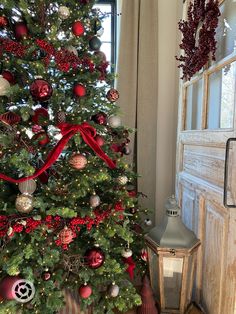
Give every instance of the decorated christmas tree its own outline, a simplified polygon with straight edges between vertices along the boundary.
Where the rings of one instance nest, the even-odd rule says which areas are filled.
[[[125,160],[125,155],[129,154],[129,128],[122,126],[116,101],[120,95],[112,86],[114,76],[109,72],[105,54],[100,50],[101,42],[99,38],[102,20],[106,16],[94,7],[94,0],[51,1],[47,0],[1,0],[0,7],[0,154],[0,287],[0,313],[33,313],[48,314],[57,313],[64,305],[64,290],[78,291],[84,310],[89,304],[94,304],[94,313],[112,313],[115,308],[123,312],[142,302],[132,282],[135,276],[141,276],[145,267],[141,252],[143,245],[139,221],[138,194],[135,188],[137,176]]]

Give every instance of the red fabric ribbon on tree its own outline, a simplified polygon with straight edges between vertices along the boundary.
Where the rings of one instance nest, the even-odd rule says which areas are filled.
[[[136,266],[134,261],[133,260],[132,256],[131,256],[127,258],[122,259],[124,260],[124,264],[125,262],[128,266],[126,270],[127,273],[128,271],[131,280],[133,280],[134,276],[134,270]]]
[[[92,126],[85,122],[80,125],[75,125],[66,123],[62,123],[57,126],[61,131],[62,137],[61,139],[49,154],[47,158],[42,167],[36,170],[34,174],[30,176],[17,179],[12,178],[1,173],[0,174],[0,179],[14,183],[18,183],[33,179],[37,177],[53,165],[56,161],[63,150],[65,146],[68,142],[76,133],[80,132],[81,135],[85,143],[92,148],[95,153],[103,160],[105,161],[108,166],[112,169],[116,167],[115,163],[106,155],[97,143],[94,138],[96,134],[96,129],[92,127]]]

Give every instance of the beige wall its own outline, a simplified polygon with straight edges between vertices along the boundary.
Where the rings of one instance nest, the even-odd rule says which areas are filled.
[[[178,52],[179,34],[177,27],[178,20],[180,19],[182,11],[182,1],[178,0],[156,0],[158,3],[158,57],[158,79],[157,86],[158,90],[157,107],[157,152],[156,156],[157,160],[156,169],[156,222],[159,223],[162,218],[164,209],[163,206],[166,198],[170,195],[174,193],[175,171],[176,141],[177,116],[178,98],[178,80],[179,72],[177,67],[177,63],[174,57]]]

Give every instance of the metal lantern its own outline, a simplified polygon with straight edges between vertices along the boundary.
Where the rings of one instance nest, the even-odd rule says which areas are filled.
[[[161,313],[173,313],[184,314],[191,300],[196,262],[197,250],[200,244],[200,241],[191,230],[188,229],[183,223],[180,216],[180,210],[173,195],[166,201],[166,215],[162,224],[154,228],[145,236],[148,252],[149,267],[151,283],[155,296],[160,303]]]

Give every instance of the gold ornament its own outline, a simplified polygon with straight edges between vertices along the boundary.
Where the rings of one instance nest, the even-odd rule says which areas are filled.
[[[21,213],[28,213],[32,211],[33,209],[33,202],[34,200],[32,196],[30,195],[24,194],[22,194],[17,196],[15,204],[17,211]]]
[[[58,10],[59,17],[64,20],[68,18],[70,15],[70,9],[69,11],[68,7],[64,6],[60,6]]]

